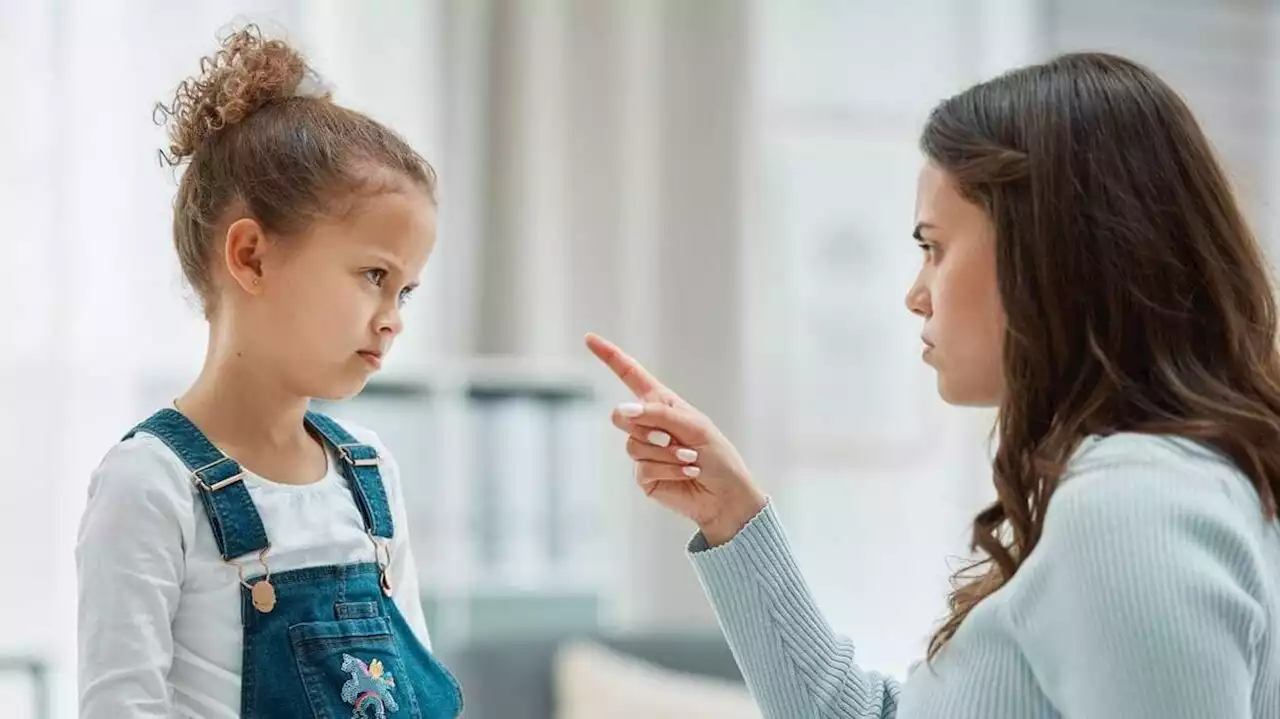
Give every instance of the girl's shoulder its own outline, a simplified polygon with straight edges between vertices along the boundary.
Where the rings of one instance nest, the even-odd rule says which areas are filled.
[[[326,414],[324,415],[338,424],[360,443],[372,446],[382,455],[389,452],[379,436],[374,430],[352,421],[340,415]]]
[[[153,435],[140,432],[112,446],[91,475],[90,494],[106,486],[119,490],[134,491],[153,495],[157,493],[170,493],[190,495],[190,473],[177,455],[161,440]]]
[[[82,546],[87,538],[96,536],[117,537],[123,532],[138,537],[147,536],[161,543],[166,537],[185,542],[193,531],[196,504],[189,472],[174,453],[159,439],[151,435],[139,433],[112,446],[91,474],[81,525],[77,553],[85,551]]]
[[[140,431],[111,447],[91,475],[89,487],[90,502],[101,495],[128,504],[139,502],[155,505],[176,506],[185,513],[192,507],[194,486],[192,475],[179,456],[160,437]],[[380,468],[383,480],[394,498],[399,494],[399,470],[394,458],[376,432],[354,422],[338,417],[331,417],[358,442],[372,446],[381,458]]]
[[[380,459],[379,466],[381,477],[393,501],[398,501],[400,483],[399,466],[390,450],[374,430],[340,416],[334,415],[326,415],[337,423],[361,444],[369,445],[375,449]]]

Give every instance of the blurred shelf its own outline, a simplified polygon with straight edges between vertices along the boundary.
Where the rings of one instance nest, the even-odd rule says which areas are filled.
[[[513,356],[478,355],[454,360],[434,360],[417,367],[405,367],[402,362],[373,376],[360,394],[343,402],[366,398],[414,399],[434,396],[464,394],[479,400],[525,397],[547,400],[590,400],[601,393],[600,380],[606,376],[594,361],[561,361]],[[162,371],[153,372],[145,382],[148,397],[155,395],[168,398],[181,391],[194,379],[197,368],[193,368],[190,374]]]
[[[429,595],[423,597],[424,612],[433,637],[433,644],[446,650],[478,640],[541,636],[594,631],[600,629],[603,603],[599,594],[566,591],[557,593],[542,593],[490,595],[477,595],[458,601],[443,602]]]
[[[463,393],[480,400],[526,397],[545,400],[590,400],[599,393],[597,378],[601,371],[591,362],[552,361],[512,356],[474,356],[455,361],[435,361],[418,368],[399,368],[389,369],[373,377],[358,397],[422,397],[430,395]]]
[[[510,576],[498,569],[486,568],[467,576],[450,578],[451,581],[436,581],[424,586],[423,595],[441,601],[479,596],[494,597],[542,596],[565,593],[580,594],[596,592],[600,590],[600,572],[588,567],[562,567],[552,566],[542,573],[530,578],[518,578]]]
[[[12,656],[0,655],[0,675],[15,673],[24,675],[31,685],[34,719],[46,719],[51,716],[52,699],[49,676],[50,668],[47,662],[39,657],[27,655]]]

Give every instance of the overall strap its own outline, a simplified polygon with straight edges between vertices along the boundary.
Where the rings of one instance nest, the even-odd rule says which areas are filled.
[[[376,449],[370,445],[361,443],[335,421],[327,416],[310,410],[306,415],[306,421],[338,454],[341,460],[341,471],[346,478],[365,523],[366,530],[373,536],[388,539],[394,537],[394,526],[388,499],[379,468],[381,461]]]
[[[167,408],[159,411],[130,431],[123,439],[128,439],[140,432],[151,434],[165,443],[181,460],[190,472],[223,560],[228,561],[252,552],[259,552],[269,546],[269,541],[261,518],[243,481],[244,472],[238,463],[213,445],[193,423],[177,410]]]

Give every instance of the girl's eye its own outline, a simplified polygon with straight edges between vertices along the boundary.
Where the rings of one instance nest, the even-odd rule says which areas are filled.
[[[385,281],[387,274],[386,270],[374,268],[365,271],[365,276],[374,286],[381,287]]]

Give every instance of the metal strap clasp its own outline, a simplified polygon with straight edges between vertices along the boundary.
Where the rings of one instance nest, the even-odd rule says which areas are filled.
[[[243,470],[225,479],[223,479],[211,485],[206,483],[204,479],[203,473],[225,462],[234,461],[230,457],[225,455],[220,458],[193,471],[192,476],[199,488],[206,491],[214,492],[233,484],[242,480],[245,474]]]
[[[354,467],[371,466],[378,466],[381,462],[381,458],[371,446],[357,443],[338,445],[337,448],[342,459],[350,465]],[[372,457],[357,457],[353,455],[351,451],[353,448],[366,449],[374,453]]]

